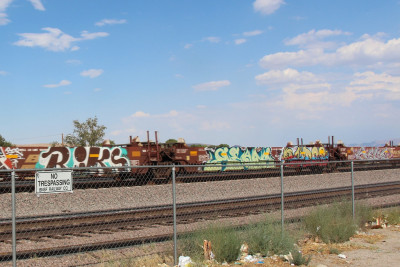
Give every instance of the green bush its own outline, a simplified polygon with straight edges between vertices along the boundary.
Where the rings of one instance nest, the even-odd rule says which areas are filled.
[[[353,236],[358,228],[363,226],[372,216],[372,209],[365,206],[359,205],[355,206],[356,216],[354,220],[353,220],[351,203],[345,202],[341,202],[326,206],[318,207],[318,208],[305,217],[303,221],[306,229],[312,234],[319,237],[326,243],[339,243],[347,241]]]
[[[297,266],[304,265],[308,266],[311,260],[311,255],[310,255],[307,257],[303,256],[301,252],[297,250],[293,250],[291,253],[293,259],[289,262]]]
[[[387,212],[387,219],[388,223],[393,225],[398,224],[400,224],[400,208],[396,207],[397,208],[390,208]]]
[[[333,254],[338,255],[342,252],[337,248],[331,248],[333,247],[329,248],[329,254]]]
[[[294,246],[295,240],[284,230],[283,234],[282,234],[280,222],[274,222],[268,219],[263,222],[248,226],[245,232],[245,239],[249,247],[249,253],[252,254],[260,253],[265,256],[277,254],[287,254],[292,251]]]
[[[237,229],[235,229],[226,225],[221,225],[211,224],[205,229],[191,234],[181,239],[180,238],[179,247],[182,255],[190,256],[193,260],[197,262],[201,262],[204,260],[203,247],[203,241],[206,240],[211,241],[212,251],[215,257],[215,260],[219,262],[228,261],[226,262],[231,262],[236,260],[240,253],[241,241],[239,237]]]

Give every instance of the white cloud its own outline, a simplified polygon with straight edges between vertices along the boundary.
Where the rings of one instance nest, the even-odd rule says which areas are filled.
[[[113,19],[104,19],[100,21],[95,23],[96,26],[112,25],[119,24],[123,24],[127,23],[127,20],[125,19],[119,19],[121,20]]]
[[[264,56],[260,61],[260,65],[265,68],[278,68],[288,66],[306,66],[315,65],[321,63],[325,58],[324,51],[321,49],[312,49],[308,50],[301,50],[297,52],[280,52]]]
[[[379,74],[369,71],[361,73],[354,73],[354,79],[346,89],[351,92],[353,92],[356,94],[374,94],[375,97],[382,96],[386,99],[391,100],[400,100],[400,76],[392,76],[386,73]]]
[[[173,118],[178,116],[179,114],[180,113],[175,110],[172,110],[167,113],[159,114],[152,114],[141,111],[138,111],[131,115],[127,118],[124,118],[123,121],[127,122],[131,120],[132,119],[148,118],[155,119],[160,119]]]
[[[383,103],[387,103],[388,100],[395,101],[400,100],[400,76],[393,76],[386,73],[377,74],[370,71],[354,74],[353,79],[347,86],[342,86],[337,83],[333,84],[313,79],[316,78],[315,74],[295,71],[290,75],[285,75],[283,71],[269,71],[266,76],[269,83],[280,82],[281,93],[269,98],[264,104],[272,109],[297,111],[293,115],[300,120],[318,120],[323,118],[328,111],[338,112],[351,106],[353,110],[356,105],[363,105],[361,106]],[[388,116],[388,114],[380,113],[380,117]],[[308,78],[304,78],[301,76],[307,76]],[[373,101],[373,103],[365,101]]]
[[[265,15],[269,15],[273,13],[280,8],[281,4],[282,5],[286,3],[282,0],[255,0],[257,1],[253,2],[253,7],[255,11]]]
[[[100,76],[104,71],[101,69],[91,69],[83,71],[80,74],[81,76],[93,78]]]
[[[343,45],[331,53],[326,53],[323,48],[317,48],[302,50],[295,52],[280,52],[264,56],[260,61],[260,65],[265,68],[276,68],[288,66],[306,66],[319,65],[319,64],[327,66],[340,65],[351,65],[363,67],[369,64],[385,63],[383,64],[398,62],[400,59],[400,38],[390,40],[386,42],[372,37],[346,45]]]
[[[8,16],[5,12],[6,10],[14,0],[0,0],[0,26],[8,24],[8,23],[12,21],[7,18]],[[41,0],[27,0],[32,3],[33,7],[37,10],[44,11],[45,9],[42,3],[41,4]]]
[[[50,88],[55,88],[63,86],[66,86],[71,84],[71,82],[67,80],[63,80],[61,81],[57,84],[48,84],[43,86],[43,87]]]
[[[5,13],[4,13],[13,0],[0,0],[0,26],[8,24],[10,21],[7,17],[9,16]]]
[[[142,111],[138,111],[136,112],[130,116],[134,118],[148,117],[151,115],[148,113],[146,113]]]
[[[237,39],[234,41],[236,45],[239,45],[244,43],[248,40],[244,39]]]
[[[83,31],[80,38],[76,38],[64,33],[58,28],[53,28],[47,27],[41,29],[48,32],[46,33],[23,33],[17,34],[22,38],[13,44],[18,46],[35,47],[41,47],[54,52],[69,50],[74,51],[80,48],[77,46],[72,46],[73,43],[86,40],[90,40],[101,37],[105,37],[110,34],[104,32],[90,33]]]
[[[228,86],[231,84],[230,81],[226,80],[221,80],[223,81],[213,81],[195,85],[192,87],[196,90],[194,91],[215,91],[221,88],[222,87]]]
[[[194,44],[185,44],[184,48],[186,49],[190,49],[193,45]]]
[[[5,13],[0,13],[0,26],[3,25],[5,25],[9,23],[11,21],[7,18],[7,14]]]
[[[211,43],[218,43],[220,42],[220,38],[218,37],[206,37],[202,39],[204,40],[202,41],[207,41]]]
[[[159,115],[159,116],[164,117],[175,117],[179,115],[179,114],[176,110],[172,110],[166,114]]]
[[[105,32],[102,32],[90,33],[87,31],[82,31],[81,36],[83,37],[79,39],[82,40],[90,40],[95,39],[101,37],[107,37],[109,34]]]
[[[1,71],[0,69],[0,74],[1,76],[5,76],[9,74],[5,71]]]
[[[0,12],[4,12],[8,7],[14,0],[0,0]]]
[[[228,122],[224,121],[208,121],[208,120],[202,122],[200,128],[201,130],[210,131],[221,131],[226,130],[231,128],[230,124]]]
[[[281,70],[272,70],[256,76],[255,78],[258,84],[262,84],[293,83],[313,83],[318,82],[321,80],[312,73],[306,71],[300,72],[294,69],[288,68],[289,69]]]
[[[244,31],[243,35],[248,37],[255,36],[259,35],[263,33],[263,31],[259,30],[253,30],[255,31],[245,32]]]
[[[320,47],[331,48],[336,46],[336,43],[332,42],[323,42],[322,40],[328,37],[334,36],[347,35],[351,35],[351,33],[349,32],[344,32],[340,30],[331,30],[327,29],[319,30],[317,31],[313,29],[306,33],[301,34],[293,38],[289,39],[284,42],[287,45],[298,45],[302,47]]]
[[[45,11],[45,9],[42,3],[41,4],[41,0],[27,0],[30,1],[36,10]]]
[[[99,92],[103,90],[100,88],[96,88],[92,91],[97,92]]]

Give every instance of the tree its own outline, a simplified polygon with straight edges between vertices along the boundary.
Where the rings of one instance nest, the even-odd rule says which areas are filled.
[[[224,147],[229,147],[229,145],[227,144],[221,144],[217,146],[217,148]]]
[[[107,127],[98,124],[97,116],[93,118],[89,118],[84,122],[81,123],[77,120],[73,120],[74,128],[73,134],[67,135],[65,139],[66,143],[72,146],[99,146],[102,144],[103,138],[105,134],[105,130]]]
[[[179,142],[175,139],[169,139],[164,143],[169,144],[173,144]]]
[[[14,144],[10,142],[5,140],[5,139],[1,134],[0,137],[0,147],[10,147],[15,146]]]

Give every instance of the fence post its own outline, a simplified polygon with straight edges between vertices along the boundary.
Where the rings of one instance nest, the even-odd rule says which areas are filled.
[[[174,265],[177,265],[177,235],[176,216],[176,184],[175,186],[176,178],[175,165],[173,165],[172,170],[172,186],[173,204],[173,233],[174,251]]]
[[[352,198],[352,212],[353,222],[355,219],[355,199],[354,182],[354,163],[355,162],[351,161],[351,182]]]
[[[284,191],[283,174],[283,165],[282,161],[280,166],[281,184],[281,232],[283,238],[284,224]]]
[[[11,174],[11,178],[12,184],[11,182],[12,190],[12,257],[13,267],[16,267],[16,209],[15,190],[15,171],[13,170]]]

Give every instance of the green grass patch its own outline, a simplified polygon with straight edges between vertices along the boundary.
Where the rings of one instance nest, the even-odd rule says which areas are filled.
[[[215,260],[219,262],[225,261],[230,262],[235,261],[240,254],[241,240],[239,236],[239,232],[234,228],[228,225],[211,224],[204,229],[187,235],[179,240],[179,245],[178,245],[181,255],[190,256],[193,261],[198,262],[204,262],[203,245],[203,241],[206,240],[211,241],[212,251],[215,256]]]
[[[396,207],[388,209],[387,214],[387,215],[386,219],[389,224],[394,225],[400,224],[400,209],[399,207]]]
[[[326,243],[341,243],[349,240],[352,235],[370,219],[373,218],[373,213],[371,208],[361,205],[356,205],[355,209],[356,211],[354,221],[352,214],[352,205],[348,202],[339,202],[331,205],[318,207],[303,219],[306,230],[313,235],[320,238]]]
[[[304,265],[308,266],[311,260],[311,255],[307,256],[303,256],[303,255],[300,251],[296,250],[294,250],[291,252],[292,256],[292,260],[291,258],[290,263],[295,265],[298,266]]]
[[[280,222],[274,221],[270,219],[266,219],[265,221],[246,227],[243,234],[246,241],[249,247],[249,253],[254,254],[259,253],[265,256],[268,256],[276,254],[280,255],[283,254],[287,254],[292,251],[294,247],[295,239],[290,236],[289,231],[284,230],[282,234],[282,230]]]

